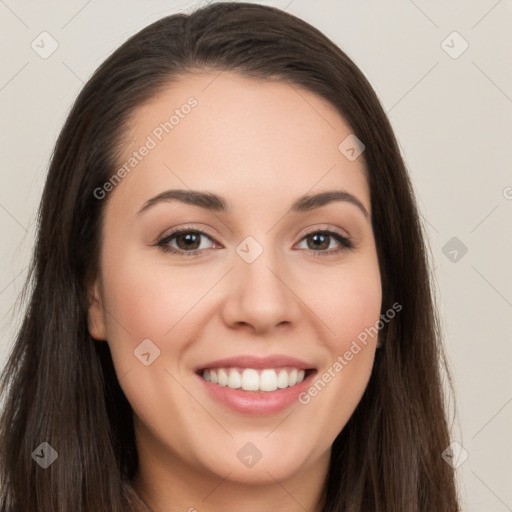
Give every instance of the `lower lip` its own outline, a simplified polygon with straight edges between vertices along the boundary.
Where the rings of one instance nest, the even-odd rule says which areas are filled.
[[[269,392],[244,391],[240,389],[233,389],[226,386],[220,386],[207,381],[198,375],[209,394],[216,400],[230,409],[240,413],[256,415],[268,415],[275,414],[284,410],[292,405],[293,403],[298,402],[298,395],[306,390],[310,385],[310,383],[316,372],[311,372],[302,382],[293,386]]]

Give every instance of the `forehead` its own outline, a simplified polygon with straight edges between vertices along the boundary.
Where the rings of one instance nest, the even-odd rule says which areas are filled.
[[[130,117],[119,167],[127,163],[143,146],[152,147],[136,163],[117,187],[114,195],[130,196],[131,200],[141,203],[150,196],[160,193],[167,188],[188,188],[206,190],[229,197],[230,204],[242,206],[251,203],[255,208],[273,201],[283,202],[287,196],[294,198],[317,190],[344,189],[357,195],[370,212],[370,202],[363,157],[350,161],[337,147],[353,132],[332,104],[323,98],[299,86],[282,81],[258,80],[241,76],[233,72],[201,72],[185,74],[134,111]]]

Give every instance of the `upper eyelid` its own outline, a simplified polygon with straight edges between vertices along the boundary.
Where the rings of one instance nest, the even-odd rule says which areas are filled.
[[[216,237],[212,235],[203,229],[199,228],[184,226],[185,227],[180,227],[173,230],[167,234],[161,235],[157,238],[157,243],[164,241],[168,239],[172,239],[177,236],[181,234],[191,232],[195,232],[207,237],[216,242]]]
[[[171,240],[183,233],[194,232],[207,237],[215,244],[220,244],[215,237],[206,231],[204,229],[190,226],[184,226],[176,229],[165,235],[159,237],[157,243],[164,245],[164,242]],[[339,236],[348,240],[352,238],[348,233],[340,233],[340,231],[346,231],[339,228],[314,226],[312,227],[308,227],[306,231],[302,233],[299,242],[303,240],[307,236],[314,233],[323,232],[332,232]]]
[[[350,234],[345,230],[341,228],[335,227],[337,228],[331,227],[319,227],[318,225],[314,225],[316,226],[306,228],[306,231],[302,233],[302,237],[303,237],[309,234],[319,232],[330,232],[330,231],[340,235],[341,236],[347,238],[351,238]]]

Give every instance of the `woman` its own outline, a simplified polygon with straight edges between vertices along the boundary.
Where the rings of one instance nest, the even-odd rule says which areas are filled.
[[[244,3],[215,3],[187,15],[168,16],[134,35],[104,62],[82,90],[57,141],[41,203],[37,240],[30,275],[30,303],[2,379],[5,403],[1,425],[1,504],[4,511],[244,510],[381,511],[457,511],[458,507],[453,470],[440,456],[450,442],[439,370],[446,369],[429,278],[428,263],[414,194],[389,123],[372,88],[357,67],[338,47],[310,25],[276,8]]]

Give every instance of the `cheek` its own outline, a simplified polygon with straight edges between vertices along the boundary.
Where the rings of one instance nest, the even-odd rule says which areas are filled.
[[[322,319],[332,335],[324,337],[332,352],[345,351],[353,339],[378,322],[381,308],[382,298],[381,282],[378,265],[374,259],[369,259],[367,263],[363,262],[334,271],[329,268],[329,274],[320,282],[324,283],[317,288],[317,293],[308,292],[311,299],[315,305],[314,310],[319,311]],[[369,340],[376,337],[368,336]]]
[[[370,327],[375,325],[379,318],[382,298],[381,293],[380,282],[377,277],[369,279],[367,275],[364,279],[359,279],[351,278],[349,282],[345,282],[345,288],[340,291],[337,301],[337,316],[333,313],[335,320],[335,331],[342,335],[344,342],[348,338],[352,339],[357,337]]]
[[[141,256],[127,251],[119,258],[111,258],[106,247],[103,263],[103,281],[104,299],[107,310],[107,325],[108,341],[117,375],[124,393],[137,415],[148,425],[158,421],[165,425],[180,424],[169,411],[183,410],[186,403],[188,412],[200,416],[201,410],[195,410],[194,405],[172,377],[182,380],[175,367],[186,347],[193,342],[193,306],[208,291],[205,276],[177,267],[172,269],[163,264],[150,263]],[[175,435],[181,435],[177,427]]]
[[[369,271],[363,276],[354,274],[339,280],[337,290],[325,298],[323,310],[327,316],[325,322],[335,334],[324,336],[324,344],[327,349],[328,355],[323,366],[308,389],[299,396],[299,402],[304,405],[305,421],[314,422],[323,434],[323,440],[318,450],[327,450],[335,438],[348,422],[360,401],[366,388],[372,372],[378,333],[377,325],[379,321],[381,305],[381,290],[378,272]]]
[[[111,317],[108,323],[108,330],[114,336],[118,332],[123,339],[129,338],[140,341],[145,338],[160,339],[171,331],[200,298],[206,288],[205,277],[199,272],[192,272],[178,267],[171,269],[163,263],[148,265],[147,260],[134,254],[116,260],[104,258],[104,279],[105,301]]]

